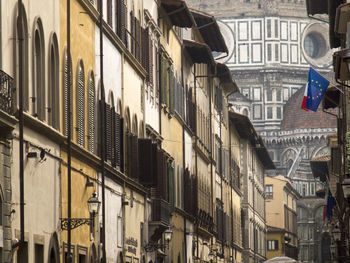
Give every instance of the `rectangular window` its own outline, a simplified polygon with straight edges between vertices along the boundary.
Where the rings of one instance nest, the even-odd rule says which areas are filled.
[[[277,89],[276,92],[276,100],[279,102],[283,101],[282,100],[282,91],[279,89]]]
[[[283,88],[283,99],[284,101],[288,101],[289,97],[289,92],[288,88]]]
[[[248,88],[244,88],[242,89],[242,93],[246,98],[250,99],[250,89]]]
[[[272,59],[272,55],[271,44],[267,44],[267,61],[269,61],[269,63]]]
[[[276,116],[277,114],[276,118],[279,119],[283,118],[282,117],[281,115],[282,115],[281,111],[281,107],[277,107],[276,110]]]
[[[278,250],[278,240],[268,240],[268,250]]]
[[[273,197],[273,185],[266,185],[265,188],[266,198],[268,199],[272,199]]]
[[[274,20],[275,26],[275,38],[278,38],[279,28],[279,22],[276,18],[276,20]]]
[[[271,107],[267,107],[267,119],[272,119],[273,117],[273,108]]]
[[[41,244],[35,244],[35,263],[43,263],[44,261],[44,246]]]
[[[311,183],[310,188],[310,195],[315,195],[315,183]]]
[[[253,113],[254,119],[262,119],[262,111],[261,113],[262,106],[260,105],[254,105],[253,108]]]
[[[275,61],[279,61],[279,49],[278,44],[275,44]]]
[[[253,91],[253,100],[256,101],[260,101],[261,99],[261,89],[259,88],[254,88]]]
[[[271,21],[269,18],[267,21],[267,38],[271,38]]]
[[[266,100],[267,102],[271,102],[272,100],[272,90],[267,90],[266,93]]]
[[[122,226],[123,228],[122,221],[122,217],[120,216],[118,216],[117,221],[117,245],[118,247],[122,247],[122,236],[123,238],[122,231]]]

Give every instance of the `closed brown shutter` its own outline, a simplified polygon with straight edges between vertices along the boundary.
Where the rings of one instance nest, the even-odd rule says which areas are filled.
[[[171,113],[174,113],[175,103],[175,90],[176,80],[174,72],[173,66],[171,66],[169,74],[170,74],[169,79],[170,79],[169,88],[169,108]]]
[[[112,151],[111,142],[111,109],[109,104],[104,104],[106,105],[105,118],[106,137],[106,159],[107,161],[111,161],[111,149]]]
[[[139,171],[140,183],[146,186],[155,186],[154,183],[153,178],[153,174],[155,171],[153,164],[155,158],[152,145],[152,141],[149,139],[139,139]]]
[[[132,135],[132,144],[131,148],[132,154],[131,152],[132,157],[131,161],[132,171],[132,177],[134,180],[138,180],[139,178],[139,169],[138,160],[139,156],[138,153],[138,139],[136,135]]]
[[[73,118],[72,114],[71,113],[73,109],[73,83],[72,64],[71,57],[69,56],[67,54],[65,59],[64,66],[64,93],[64,114],[63,119],[64,117],[63,125],[63,129],[64,135],[68,136],[68,115],[69,114],[71,115],[71,133],[72,135],[73,125]],[[68,71],[68,67],[70,68],[70,108],[71,112],[69,113],[68,114]],[[68,66],[68,60],[68,56],[69,58],[70,66]]]
[[[131,133],[127,133],[126,138],[126,170],[127,176],[132,177],[132,137]]]
[[[100,133],[102,124],[101,117],[102,106],[102,102],[100,99],[98,102],[98,108],[97,129],[99,137],[98,135],[97,138],[97,153],[100,158],[102,156],[102,152],[101,139]]]
[[[149,71],[148,73],[149,67],[148,69],[149,61],[149,51],[148,53],[149,45],[149,33],[148,35],[149,30],[148,28],[144,29],[143,27],[142,29],[142,39],[141,43],[142,47],[142,65],[147,72],[146,81],[149,82]]]
[[[150,33],[148,32],[147,31],[148,39],[148,51],[149,49],[148,56],[148,66],[149,80],[150,84],[153,84],[153,43],[152,36],[148,34]]]
[[[120,0],[124,2],[120,5],[122,6],[121,11],[121,23],[120,27],[121,33],[121,38],[126,47],[128,48],[127,37],[126,29],[127,23],[127,7],[125,2],[123,1],[125,0]]]
[[[107,22],[111,27],[113,26],[112,23],[113,19],[112,18],[112,0],[107,0]]]
[[[120,168],[121,172],[125,173],[125,161],[124,163],[125,158],[124,153],[125,153],[124,140],[124,119],[122,118],[120,118],[120,137],[119,135],[120,141],[120,159]]]
[[[131,11],[130,14],[130,46],[131,44],[130,48],[130,52],[134,55],[134,50],[135,52],[134,45],[134,33],[135,35],[134,31],[135,27],[134,25],[135,21],[133,13],[133,11]]]
[[[141,49],[140,51],[141,45],[140,41],[141,39],[141,28],[139,20],[135,18],[135,37],[136,39],[135,43],[136,55],[137,60],[141,63]]]
[[[116,118],[115,107],[112,107],[111,110],[110,114],[111,122],[111,162],[113,167],[116,167],[116,131],[115,133],[116,127]]]
[[[115,126],[114,133],[115,139],[114,137],[115,161],[115,166],[120,168],[121,162],[121,137],[120,139],[121,133],[121,121],[120,116],[118,113],[114,113],[115,117]]]

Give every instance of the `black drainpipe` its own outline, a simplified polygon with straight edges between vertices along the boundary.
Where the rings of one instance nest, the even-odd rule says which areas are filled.
[[[100,40],[100,71],[101,97],[102,109],[100,113],[101,123],[100,131],[101,135],[101,165],[102,187],[102,231],[101,235],[102,251],[102,263],[106,263],[106,254],[105,223],[105,156],[105,148],[106,144],[105,129],[105,112],[106,108],[105,101],[105,96],[103,80],[103,5],[101,0],[99,2],[100,17],[99,15]]]
[[[183,45],[181,45],[181,82],[183,89],[183,94],[184,92],[184,87],[185,89],[184,80],[184,71],[183,64],[184,62]],[[186,218],[184,215],[184,262],[186,263],[187,261],[187,244],[186,225]],[[183,153],[183,175],[185,171],[185,164],[186,166],[185,159],[185,132],[184,123],[182,126],[182,137],[183,143],[182,147]],[[185,191],[183,191],[183,200],[186,201],[185,198]],[[183,97],[184,99],[184,96]]]
[[[21,27],[18,31],[19,45],[19,142],[19,147],[20,175],[19,173],[20,179],[20,232],[21,232],[20,236],[20,240],[19,245],[21,250],[24,243],[24,234],[25,230],[24,217],[24,165],[23,161],[24,157],[23,140],[23,85],[23,49],[24,33]],[[22,0],[18,0],[18,13],[19,25],[23,26],[23,7]]]
[[[68,184],[68,202],[67,207],[68,211],[68,224],[67,228],[68,232],[67,234],[68,250],[67,256],[68,256],[67,262],[72,263],[71,246],[71,127],[71,98],[71,77],[72,71],[70,45],[71,45],[70,40],[70,0],[67,0],[67,58],[68,56],[67,62],[68,66],[67,83],[67,101],[68,99],[67,105],[67,125],[68,129],[67,134],[67,166],[68,172],[67,176]]]

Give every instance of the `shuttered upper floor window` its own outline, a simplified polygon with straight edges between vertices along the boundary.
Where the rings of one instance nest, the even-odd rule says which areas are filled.
[[[59,62],[58,45],[58,41],[55,33],[51,35],[50,43],[49,58],[49,79],[48,102],[48,121],[49,125],[50,125],[56,129],[59,129],[60,125],[60,110],[59,103],[60,99],[59,80]]]
[[[96,112],[96,108],[95,98],[96,100],[95,93],[95,87],[94,74],[92,70],[89,75],[88,86],[88,119],[87,117],[88,125],[88,150],[94,153],[95,151],[95,128],[96,124],[95,122],[96,118],[95,114]]]
[[[44,121],[46,118],[46,106],[45,99],[46,95],[45,88],[45,48],[44,35],[42,23],[40,18],[36,18],[34,24],[34,32],[33,43],[34,47],[33,52],[33,85],[31,95],[31,111],[32,115],[39,118],[39,119]]]
[[[72,67],[72,63],[71,56],[67,54],[67,50],[66,49],[64,53],[63,70],[63,122],[63,132],[65,136],[68,136],[68,122],[69,116],[71,113],[73,106],[73,86],[72,84],[73,80]],[[73,120],[72,116],[70,116],[70,123],[71,133],[72,131],[73,124]],[[69,104],[70,106],[70,113],[69,110]],[[69,82],[69,87],[68,85]]]
[[[85,146],[85,78],[83,61],[81,60],[80,59],[79,64],[77,71],[77,78],[76,99],[76,131],[77,143],[83,147]]]

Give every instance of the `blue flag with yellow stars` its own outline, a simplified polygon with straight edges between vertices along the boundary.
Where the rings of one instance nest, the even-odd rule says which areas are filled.
[[[311,67],[309,71],[308,82],[308,90],[307,95],[306,108],[316,112],[319,105],[329,85],[329,81],[322,76],[312,68]]]

